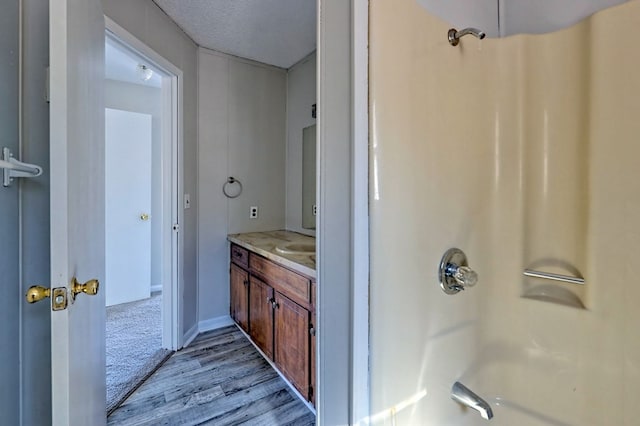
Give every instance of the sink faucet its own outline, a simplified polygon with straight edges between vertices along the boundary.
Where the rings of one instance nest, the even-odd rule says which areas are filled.
[[[491,407],[487,402],[465,386],[459,382],[455,382],[451,391],[451,397],[454,401],[478,411],[483,419],[489,420],[494,416]]]

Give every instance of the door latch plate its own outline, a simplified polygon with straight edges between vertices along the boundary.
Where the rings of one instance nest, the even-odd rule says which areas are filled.
[[[57,311],[66,309],[68,304],[67,289],[66,287],[62,287],[58,288],[54,288],[52,292],[51,299],[52,310]]]

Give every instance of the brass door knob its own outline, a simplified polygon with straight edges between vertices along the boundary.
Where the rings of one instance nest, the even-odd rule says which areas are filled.
[[[46,288],[42,286],[31,286],[27,291],[25,296],[28,303],[34,303],[42,300],[51,296],[51,288]]]
[[[143,221],[145,221],[149,220],[150,216],[148,214],[144,213],[140,215],[140,219]]]
[[[75,277],[74,277],[72,281],[72,287],[71,289],[74,300],[77,294],[82,293],[89,295],[97,295],[99,288],[99,281],[96,279],[92,279],[83,284],[79,283]]]

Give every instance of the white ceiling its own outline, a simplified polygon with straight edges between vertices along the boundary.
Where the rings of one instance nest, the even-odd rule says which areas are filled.
[[[105,78],[113,80],[160,88],[161,86],[161,75],[147,62],[133,53],[122,47],[111,39],[107,37],[105,43]],[[141,63],[154,71],[150,79],[146,81],[142,80],[138,67]]]
[[[287,69],[316,49],[316,0],[152,0],[200,46]]]

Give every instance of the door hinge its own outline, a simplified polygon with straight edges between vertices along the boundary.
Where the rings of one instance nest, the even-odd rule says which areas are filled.
[[[50,103],[50,68],[51,67],[47,66],[45,71],[46,73],[45,81],[44,96],[43,96],[46,103]]]

